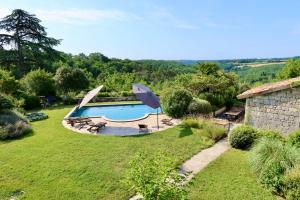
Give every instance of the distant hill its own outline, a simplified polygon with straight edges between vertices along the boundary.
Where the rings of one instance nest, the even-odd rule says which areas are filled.
[[[286,62],[286,60],[293,58],[300,58],[300,56],[296,56],[294,57],[275,58],[258,58],[240,59],[232,59],[214,60],[177,60],[177,62],[178,62],[185,65],[192,65],[196,64],[200,62],[216,62],[225,64],[226,63],[231,63],[237,65],[243,65],[250,64],[255,65],[255,64],[259,66],[259,64],[265,64],[263,65],[270,63],[281,63]]]

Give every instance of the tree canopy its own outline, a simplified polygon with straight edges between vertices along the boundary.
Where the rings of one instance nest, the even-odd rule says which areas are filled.
[[[286,64],[282,70],[278,73],[278,78],[281,79],[285,79],[294,78],[298,76],[300,76],[300,59],[290,59]]]
[[[0,64],[8,66],[14,65],[18,67],[21,77],[25,72],[30,70],[28,66],[33,66],[37,68],[43,67],[48,64],[48,60],[55,60],[59,55],[57,51],[53,47],[60,44],[60,40],[48,37],[44,27],[40,23],[42,22],[36,16],[25,11],[20,9],[14,9],[11,14],[3,18],[0,22],[0,30],[5,33],[0,34]]]

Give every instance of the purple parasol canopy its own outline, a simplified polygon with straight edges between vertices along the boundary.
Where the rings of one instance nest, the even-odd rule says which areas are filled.
[[[155,108],[159,108],[160,106],[160,102],[157,96],[147,87],[141,84],[133,84],[133,92],[139,100],[143,102],[144,104],[149,106],[150,107]]]

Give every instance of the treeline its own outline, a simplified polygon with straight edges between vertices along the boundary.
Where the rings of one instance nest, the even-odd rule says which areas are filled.
[[[39,96],[51,96],[60,98],[66,103],[76,103],[76,99],[83,97],[87,91],[99,85],[105,85],[99,96],[125,96],[132,95],[132,84],[138,82],[147,85],[159,95],[163,95],[179,89],[187,90],[195,98],[206,100],[215,108],[226,105],[230,106],[236,102],[236,95],[246,90],[255,83],[275,80],[300,75],[299,60],[290,60],[281,72],[275,75],[272,71],[276,68],[270,68],[266,71],[261,71],[260,76],[257,71],[244,68],[240,71],[234,71],[247,79],[239,79],[230,66],[237,64],[228,60],[216,63],[210,62],[202,62],[192,65],[186,65],[176,61],[148,60],[135,60],[110,58],[100,53],[72,55],[57,51],[53,48],[59,44],[60,40],[48,37],[44,27],[40,25],[40,20],[33,15],[18,9],[0,21],[0,30],[6,33],[0,34],[0,105],[13,104],[18,107],[29,109],[39,106]],[[246,63],[254,60],[245,60]]]

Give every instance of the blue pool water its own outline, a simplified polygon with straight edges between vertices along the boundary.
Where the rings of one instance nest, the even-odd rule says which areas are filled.
[[[83,107],[73,112],[70,117],[98,117],[102,116],[110,120],[112,120],[125,121],[138,119],[144,117],[148,114],[156,114],[158,109],[154,109],[146,105],[140,104],[130,104],[128,105],[109,105],[93,106],[89,106]],[[157,112],[161,113],[161,109],[159,107]]]

